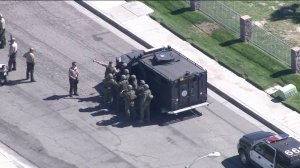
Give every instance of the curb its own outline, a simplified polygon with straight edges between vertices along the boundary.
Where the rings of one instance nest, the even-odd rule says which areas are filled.
[[[208,88],[210,89],[240,109],[245,112],[249,115],[274,131],[278,133],[284,133],[284,131],[274,125],[258,115],[253,111],[249,108],[245,106],[241,103],[239,101],[235,100],[229,95],[225,93],[208,82]],[[91,12],[98,16],[102,19],[110,24],[131,38],[145,47],[149,49],[154,47],[148,43],[126,29],[112,19],[108,17],[104,14],[99,11],[98,11],[88,4],[86,3],[82,0],[78,1],[74,1],[76,2],[84,7]],[[201,52],[203,52],[194,44],[190,44],[194,47]],[[213,58],[212,57],[212,56],[206,52],[203,53],[210,56],[207,57]],[[185,41],[187,41],[185,39],[180,36],[179,37],[179,38]],[[159,24],[166,28],[165,25]],[[179,33],[173,33],[176,35]]]

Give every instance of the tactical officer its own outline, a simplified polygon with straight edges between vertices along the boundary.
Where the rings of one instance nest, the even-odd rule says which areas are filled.
[[[116,104],[117,111],[118,113],[121,109],[122,110],[124,109],[119,107],[123,107],[124,101],[124,100],[120,98],[120,94],[126,90],[128,89],[129,82],[127,81],[129,80],[127,80],[125,75],[122,75],[120,81],[118,83],[118,95],[119,95],[117,99]]]
[[[133,120],[136,116],[134,105],[134,101],[136,98],[135,91],[133,89],[132,85],[128,85],[128,87],[126,91],[125,89],[122,93],[121,91],[121,97],[123,98],[124,102],[125,112],[128,118],[128,119],[132,119]]]
[[[138,86],[137,80],[135,75],[131,75],[129,79],[129,84],[131,84],[132,85],[134,90],[136,90]]]
[[[128,69],[124,69],[123,72],[123,73],[126,77],[127,80],[129,80],[130,76],[130,74]]]
[[[146,121],[149,122],[150,120],[150,105],[151,101],[153,98],[153,96],[150,90],[148,85],[146,83],[144,86],[144,90],[141,94],[141,98],[142,102],[138,105],[140,105],[139,110],[140,108],[140,118],[139,122],[142,123],[144,121],[144,117],[146,117]]]
[[[105,73],[105,79],[110,72],[113,76],[115,76],[117,71],[115,67],[113,66],[113,62],[111,61],[110,60],[108,64],[105,64],[96,60],[93,60],[93,62],[95,62],[99,64],[100,65],[104,66],[106,68]]]
[[[119,66],[119,70],[116,74],[116,80],[118,83],[121,79],[121,76],[125,74],[124,71],[126,69],[127,65],[126,63],[122,63],[120,67]],[[129,75],[129,72],[128,73]]]
[[[118,86],[117,82],[113,79],[113,76],[110,72],[104,80],[103,79],[104,91],[104,102],[108,108],[109,107],[110,107],[115,100],[116,98],[116,90]]]
[[[35,57],[33,53],[34,51],[33,47],[32,49],[31,47],[28,52],[27,52],[22,56],[26,58],[27,69],[26,70],[26,79],[29,79],[29,72],[31,75],[31,82],[35,82],[34,75],[35,58]]]
[[[125,75],[123,75],[121,76],[121,80],[118,84],[119,86],[119,91],[121,92],[125,90],[127,90],[129,83]]]
[[[6,25],[5,24],[5,20],[2,15],[1,13],[0,16],[0,39],[1,45],[0,43],[0,48],[4,48],[6,44],[5,29]]]
[[[77,92],[78,76],[79,74],[78,69],[76,63],[77,62],[72,62],[72,66],[69,69],[69,81],[70,87],[69,91],[69,95],[71,98],[73,93],[75,94],[73,95],[79,96]]]
[[[17,54],[18,46],[16,42],[14,37],[12,37],[10,41],[9,53],[8,55],[9,59],[8,64],[8,69],[9,71],[14,70],[16,70],[16,58]]]
[[[139,84],[136,90],[137,99],[136,102],[136,110],[139,111],[140,111],[140,107],[142,106],[142,99],[141,95],[144,91],[145,80],[144,82],[144,80],[140,80]]]

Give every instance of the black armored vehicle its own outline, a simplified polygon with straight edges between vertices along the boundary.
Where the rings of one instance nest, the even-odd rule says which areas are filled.
[[[241,162],[246,165],[250,163],[258,167],[265,168],[300,168],[300,142],[286,134],[276,134],[269,132],[260,131],[244,135],[239,141],[239,143],[237,146],[240,157]]]
[[[177,113],[193,109],[200,106],[207,105],[207,71],[174,49],[169,46],[168,47],[154,48],[147,50],[138,50],[122,55],[116,59],[116,64],[117,68],[126,63],[130,73],[136,75],[138,80],[144,80],[149,86],[154,96],[154,98],[151,103],[151,110],[158,111],[162,113],[177,114]]]

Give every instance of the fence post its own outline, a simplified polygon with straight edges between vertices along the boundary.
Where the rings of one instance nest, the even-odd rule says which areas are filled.
[[[300,73],[300,47],[293,47],[291,50],[291,67],[293,72],[296,73]]]
[[[190,6],[193,11],[200,10],[200,4],[201,0],[190,0]]]
[[[242,16],[240,18],[240,39],[243,41],[249,41],[250,37],[251,39],[251,35],[252,31],[251,33],[252,18],[250,16],[246,15]]]

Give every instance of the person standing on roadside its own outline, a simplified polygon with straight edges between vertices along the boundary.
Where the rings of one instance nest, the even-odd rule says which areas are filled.
[[[14,70],[12,71],[16,70],[16,58],[17,54],[18,46],[16,42],[14,37],[12,37],[10,41],[9,53],[8,55],[9,59],[8,64],[8,70],[10,71]]]
[[[78,69],[76,63],[77,62],[72,62],[72,66],[69,69],[69,81],[70,87],[69,92],[69,96],[72,97],[72,93],[73,94],[77,96],[79,96],[77,92],[78,76],[79,74]]]
[[[0,48],[4,48],[6,45],[5,28],[5,20],[0,12]]]
[[[31,77],[31,82],[35,82],[34,75],[35,58],[35,57],[33,53],[34,51],[33,47],[32,49],[31,47],[28,52],[27,52],[22,56],[26,58],[27,69],[26,70],[26,79],[29,79],[29,72]]]

